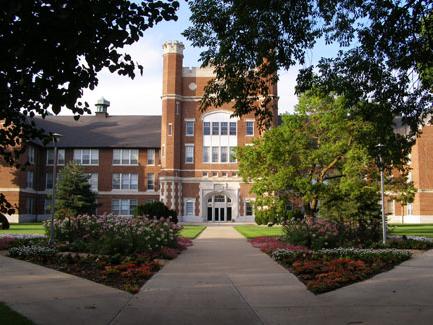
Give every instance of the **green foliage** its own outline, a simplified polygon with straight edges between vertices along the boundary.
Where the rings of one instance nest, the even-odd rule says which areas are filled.
[[[100,254],[113,255],[117,254],[124,255],[157,251],[163,246],[170,247],[177,247],[177,237],[181,227],[171,222],[167,221],[151,220],[144,217],[140,217],[128,218],[110,215],[97,216],[79,215],[79,216],[61,220],[56,219],[54,224],[56,241],[60,242],[60,246],[65,245],[68,251],[73,250],[84,252]],[[51,223],[45,222],[44,225],[48,229]]]
[[[359,193],[377,194],[376,170],[374,160],[358,141],[369,136],[371,131],[370,125],[356,117],[348,116],[345,108],[346,102],[344,98],[331,95],[325,96],[312,93],[308,93],[300,97],[299,103],[294,114],[283,116],[283,122],[280,126],[267,131],[262,138],[255,141],[253,146],[239,148],[237,153],[240,173],[244,179],[253,179],[252,191],[256,194],[256,214],[258,222],[281,221],[293,216],[294,212],[288,213],[287,207],[293,204],[304,209],[306,216],[312,218],[317,214],[320,200],[320,209],[336,207],[341,206],[342,201],[349,201],[348,205],[363,196]],[[370,209],[379,209],[375,202]],[[353,214],[359,213],[360,207]]]
[[[134,212],[134,216],[145,216],[149,218],[170,218],[173,222],[177,223],[177,215],[176,211],[170,209],[163,203],[159,201],[150,201],[136,207]]]
[[[369,155],[377,156],[375,145],[380,142],[388,149],[383,154],[386,167],[404,163],[421,121],[432,108],[433,98],[430,72],[433,66],[432,2],[422,0],[408,1],[376,1],[309,0],[293,1],[278,0],[268,1],[251,1],[195,0],[190,2],[192,26],[183,33],[193,45],[202,48],[201,59],[204,66],[209,65],[215,66],[216,78],[207,85],[202,102],[202,108],[223,105],[235,101],[235,116],[252,112],[266,121],[272,114],[272,102],[274,94],[268,86],[279,78],[277,72],[305,62],[306,56],[319,39],[324,39],[326,44],[337,43],[342,48],[335,58],[322,58],[317,66],[303,69],[298,77],[298,94],[318,87],[325,94],[332,92],[346,98],[346,111],[374,126],[374,136],[367,138]],[[393,118],[402,116],[411,131],[404,137],[393,132]],[[419,74],[424,82],[417,82]]]
[[[19,165],[18,158],[25,148],[24,144],[28,143],[31,139],[39,139],[47,143],[53,138],[43,130],[36,127],[33,118],[36,113],[46,117],[49,108],[57,115],[63,106],[74,114],[77,120],[83,113],[90,113],[89,104],[81,99],[84,89],[94,89],[98,84],[98,73],[104,68],[108,68],[109,72],[134,78],[137,67],[142,74],[142,67],[123,48],[136,42],[142,37],[145,30],[164,20],[168,21],[177,19],[175,12],[179,6],[178,1],[146,1],[108,0],[104,1],[88,0],[37,0],[33,1],[16,0],[3,2],[0,14],[0,47],[2,51],[0,63],[0,120],[4,125],[0,131],[0,156],[10,165]],[[5,197],[0,193],[0,212],[14,213],[12,206],[6,203]]]
[[[56,186],[55,217],[61,219],[63,218],[76,216],[82,214],[93,214],[97,206],[96,201],[96,194],[91,189],[90,183],[88,182],[89,176],[85,174],[80,166],[74,163],[69,163],[60,171],[58,180]]]

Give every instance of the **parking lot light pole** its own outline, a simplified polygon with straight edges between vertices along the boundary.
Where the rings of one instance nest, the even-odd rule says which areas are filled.
[[[49,245],[53,245],[54,243],[54,227],[55,205],[55,195],[57,172],[58,152],[57,147],[57,143],[60,138],[62,135],[58,133],[54,133],[53,132],[52,137],[54,148],[54,152],[53,173],[53,177],[52,194],[51,213],[52,211],[50,226],[50,232]]]

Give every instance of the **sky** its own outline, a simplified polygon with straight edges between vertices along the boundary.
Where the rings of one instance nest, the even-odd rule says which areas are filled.
[[[199,60],[200,49],[194,48],[181,34],[189,25],[190,12],[186,3],[181,0],[177,22],[168,22],[164,21],[145,31],[143,36],[138,42],[131,46],[125,47],[125,51],[143,66],[143,75],[137,71],[135,79],[110,73],[108,69],[104,69],[98,74],[99,84],[94,90],[85,89],[83,99],[87,101],[94,112],[94,103],[102,96],[111,102],[108,111],[110,115],[161,115],[162,73],[162,44],[168,40],[177,40],[183,42],[185,46],[183,65],[187,67],[200,66]],[[294,66],[288,71],[280,71],[278,87],[279,97],[279,112],[293,112],[294,107],[297,103],[297,98],[294,92],[297,74],[300,66]],[[323,41],[319,41],[316,47],[308,52],[306,65],[314,64],[323,56],[334,56],[338,49],[336,46],[325,46]],[[65,109],[60,114],[69,114]]]

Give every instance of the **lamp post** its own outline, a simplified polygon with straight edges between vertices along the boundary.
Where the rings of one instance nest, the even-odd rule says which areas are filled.
[[[50,232],[49,245],[53,245],[54,243],[54,226],[55,204],[55,193],[57,173],[58,152],[57,147],[57,143],[60,138],[62,135],[58,133],[54,133],[53,132],[52,137],[54,148],[54,156],[53,171],[53,175],[52,196],[52,204],[51,208],[52,216],[51,214]]]
[[[387,224],[385,216],[385,212],[384,191],[384,167],[383,158],[381,152],[384,146],[384,145],[380,143],[375,147],[377,147],[379,152],[378,154],[379,162],[378,161],[378,166],[380,170],[381,186],[381,206],[382,224],[383,240],[383,244],[386,244],[387,232]]]

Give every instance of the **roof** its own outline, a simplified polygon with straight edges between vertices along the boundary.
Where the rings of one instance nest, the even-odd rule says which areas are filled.
[[[101,148],[105,147],[114,148],[159,148],[161,141],[161,116],[126,115],[122,116],[106,116],[103,114],[98,114],[91,116],[82,116],[76,121],[73,116],[48,116],[44,119],[40,117],[35,118],[36,125],[42,128],[47,132],[60,133],[62,136],[58,142],[58,147],[67,148]],[[51,142],[48,146],[52,146]]]

